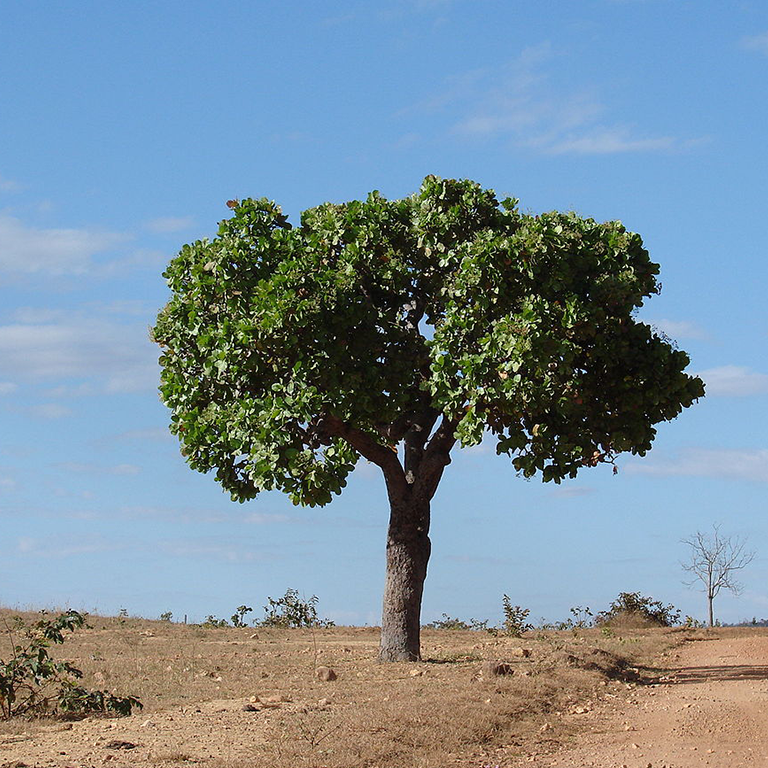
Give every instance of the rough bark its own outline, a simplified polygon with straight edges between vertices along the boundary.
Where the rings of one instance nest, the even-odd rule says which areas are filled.
[[[390,518],[387,537],[386,560],[386,577],[383,602],[380,661],[420,661],[420,629],[422,596],[431,549],[429,536],[430,518],[430,504],[446,466],[450,461],[449,452],[455,441],[455,423],[445,417],[430,438],[430,432],[438,417],[436,412],[430,411],[415,419],[404,438],[404,468],[392,473],[383,467],[390,504]]]
[[[388,531],[386,553],[386,578],[383,601],[380,661],[420,661],[420,626],[423,589],[431,547],[428,534],[429,520],[429,504],[423,505],[405,503],[392,509]]]

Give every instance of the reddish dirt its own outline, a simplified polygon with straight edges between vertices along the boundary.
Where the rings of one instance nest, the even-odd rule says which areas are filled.
[[[626,700],[605,703],[591,712],[569,717],[583,718],[583,731],[574,744],[548,756],[530,755],[519,765],[532,764],[546,768],[681,768],[708,766],[715,768],[736,768],[740,766],[768,766],[768,636],[692,641],[678,650],[672,662],[672,672],[657,684],[637,687]]]

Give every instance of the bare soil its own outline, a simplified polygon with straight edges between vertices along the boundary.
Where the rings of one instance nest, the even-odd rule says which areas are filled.
[[[695,635],[672,655],[669,673],[660,676],[655,683],[632,690],[629,696],[603,704],[592,712],[584,715],[581,734],[574,743],[549,756],[529,755],[526,762],[545,767],[662,768],[768,766],[768,636],[757,630],[715,630]]]
[[[379,632],[374,628],[341,628],[317,630],[209,629],[142,620],[92,619],[94,628],[78,633],[56,651],[86,672],[85,685],[140,696],[146,707],[128,718],[108,719],[94,717],[70,722],[48,718],[0,723],[0,768],[101,768],[202,766],[206,768],[359,768],[516,768],[520,766],[717,766],[768,765],[768,633],[761,630],[680,631],[638,629],[539,633],[520,638],[493,637],[482,632],[426,631],[423,638],[423,664],[379,664],[376,659]],[[506,661],[512,674],[498,677],[483,674],[484,660]],[[315,668],[328,665],[339,674],[333,681],[317,680]],[[6,652],[0,637],[0,658]]]

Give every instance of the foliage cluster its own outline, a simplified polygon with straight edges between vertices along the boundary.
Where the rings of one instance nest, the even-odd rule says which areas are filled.
[[[595,624],[601,626],[616,623],[636,622],[665,627],[671,626],[680,623],[680,611],[670,604],[665,606],[662,602],[649,597],[644,596],[639,592],[621,592],[606,611],[599,612],[595,619]]]
[[[556,482],[625,451],[642,455],[650,449],[658,422],[672,419],[704,393],[701,380],[682,373],[690,360],[632,315],[646,297],[659,292],[658,265],[651,261],[640,237],[617,222],[600,223],[569,213],[522,214],[515,199],[501,199],[472,181],[426,177],[417,195],[390,201],[374,191],[363,201],[324,205],[305,211],[295,228],[275,203],[264,198],[231,201],[232,217],[221,222],[216,238],[185,245],[164,273],[173,297],[159,315],[152,336],[163,349],[161,396],[172,412],[172,426],[190,466],[201,472],[215,471],[217,481],[241,502],[264,490],[279,489],[300,505],[325,505],[341,491],[361,455],[369,458],[404,439],[415,420],[444,418],[447,431],[465,447],[478,444],[489,429],[518,472]]]
[[[427,629],[455,630],[488,631],[488,620],[478,620],[471,617],[467,623],[460,619],[451,617],[447,614],[443,613],[441,618],[424,625]]]
[[[318,596],[312,595],[309,599],[305,600],[300,597],[298,591],[289,588],[283,597],[276,599],[268,597],[268,605],[264,607],[266,614],[265,618],[260,622],[260,626],[271,627],[313,627],[326,628],[335,626],[333,621],[318,618],[317,610]]]
[[[134,696],[118,696],[102,690],[87,690],[77,683],[83,676],[82,671],[68,662],[55,660],[50,654],[51,645],[64,643],[66,634],[86,626],[85,616],[71,609],[55,617],[48,617],[45,611],[41,612],[41,618],[29,625],[20,617],[13,617],[11,621],[3,620],[5,637],[11,648],[7,659],[0,658],[0,718],[7,719],[20,715],[56,712],[73,714],[102,713],[121,715],[130,715],[133,708],[142,708],[141,702]]]
[[[317,612],[318,597],[314,594],[308,599],[303,599],[297,589],[288,588],[283,596],[276,599],[268,597],[268,605],[264,606],[265,616],[262,620],[254,619],[251,625],[255,626],[291,628],[311,627],[320,628],[327,628],[335,626],[333,621],[326,619],[320,619]],[[247,627],[245,615],[252,612],[252,608],[242,604],[231,617],[231,627]],[[220,619],[211,613],[200,626],[207,628],[221,628],[230,626],[230,622],[225,619]]]

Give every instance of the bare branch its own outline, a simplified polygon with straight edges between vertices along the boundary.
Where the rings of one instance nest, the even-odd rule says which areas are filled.
[[[693,586],[700,581],[708,600],[710,624],[714,623],[712,605],[714,599],[723,588],[738,596],[742,589],[734,574],[751,563],[755,556],[755,552],[746,550],[746,542],[738,537],[723,536],[720,532],[720,526],[715,524],[711,535],[698,531],[690,537],[681,541],[690,548],[689,561],[681,563],[683,570],[692,575],[692,579],[685,583],[689,586]]]

